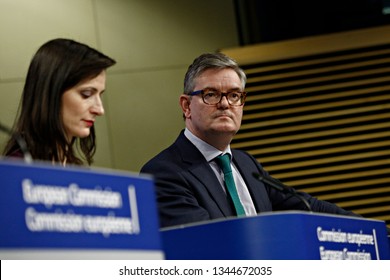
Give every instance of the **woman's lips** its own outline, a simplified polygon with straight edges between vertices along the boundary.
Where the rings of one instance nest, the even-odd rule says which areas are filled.
[[[84,121],[87,125],[88,127],[92,127],[94,123],[94,121],[88,120],[84,120]]]

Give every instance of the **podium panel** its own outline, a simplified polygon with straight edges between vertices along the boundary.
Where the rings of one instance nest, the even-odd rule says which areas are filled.
[[[250,217],[227,219],[183,226],[162,230],[162,241],[167,259],[216,259],[220,260],[231,259],[305,260],[317,260],[340,259],[357,260],[390,259],[389,247],[385,223],[381,221],[296,211],[286,212],[276,212]]]
[[[57,167],[38,163],[32,164],[8,160],[0,160],[0,259],[160,259],[164,258],[161,242],[154,190],[154,184],[151,178],[147,177],[136,176],[125,172],[116,172],[108,170],[93,170],[81,167]]]

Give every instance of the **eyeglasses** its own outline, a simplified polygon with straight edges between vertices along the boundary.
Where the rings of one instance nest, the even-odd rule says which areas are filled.
[[[231,92],[224,93],[213,89],[204,89],[202,90],[198,90],[188,94],[191,96],[193,96],[201,94],[204,103],[210,105],[215,105],[222,101],[222,99],[225,95],[230,106],[240,106],[244,105],[246,96],[246,92],[235,91]]]

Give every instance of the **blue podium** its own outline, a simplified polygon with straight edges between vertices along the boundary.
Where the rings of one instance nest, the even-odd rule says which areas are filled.
[[[381,221],[296,211],[281,212],[265,213],[257,216],[240,218],[234,218],[187,225],[178,227],[163,229],[161,233],[166,259],[199,259],[208,260],[212,259],[221,260],[235,259],[301,260],[319,260],[340,259],[355,260],[390,259],[390,253],[385,223]]]
[[[164,259],[161,242],[154,190],[154,184],[151,178],[117,171],[92,169],[80,167],[63,167],[48,165],[41,163],[27,164],[13,160],[0,160],[0,259]]]

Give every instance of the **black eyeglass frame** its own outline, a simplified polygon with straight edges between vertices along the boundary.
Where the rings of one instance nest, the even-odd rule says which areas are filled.
[[[203,102],[208,105],[216,105],[221,102],[222,99],[225,95],[230,106],[243,106],[245,103],[245,101],[247,93],[244,91],[238,91],[226,92],[222,92],[215,90],[211,90],[214,91],[215,91],[221,94],[220,96],[220,100],[217,102],[213,104],[207,103],[204,98],[204,95],[208,89],[201,89],[203,90],[198,90],[190,93],[187,95],[191,96],[195,96],[201,94]],[[231,94],[235,94],[233,93],[237,94],[237,93],[241,94],[240,100],[241,100],[240,104],[231,104],[230,100],[228,95]]]

